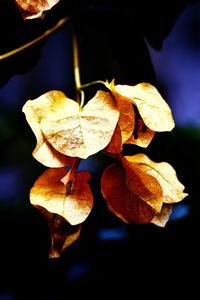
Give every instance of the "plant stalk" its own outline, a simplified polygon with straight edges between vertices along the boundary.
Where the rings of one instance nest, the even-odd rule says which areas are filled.
[[[73,35],[73,53],[74,71],[75,86],[76,90],[76,101],[80,104],[81,101],[80,96],[81,83],[80,76],[79,58],[78,47],[78,40],[76,32],[74,30]]]
[[[0,56],[0,61],[16,54],[36,44],[45,38],[49,36],[59,29],[60,28],[70,20],[72,18],[69,16],[58,21],[58,23],[51,28],[44,32],[43,34],[27,43],[19,47],[1,55]]]

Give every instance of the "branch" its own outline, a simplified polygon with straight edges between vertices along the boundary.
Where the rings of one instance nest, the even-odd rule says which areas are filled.
[[[44,32],[43,34],[27,43],[19,47],[4,54],[0,55],[0,60],[1,60],[5,59],[22,51],[37,43],[47,37],[54,33],[54,32],[60,28],[70,20],[71,18],[72,17],[68,16],[58,21],[58,23],[51,28]]]

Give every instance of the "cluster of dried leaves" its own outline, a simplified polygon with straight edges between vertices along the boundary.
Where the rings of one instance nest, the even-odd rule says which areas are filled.
[[[44,165],[49,168],[38,178],[30,192],[31,203],[43,213],[47,220],[52,236],[52,244],[49,257],[58,257],[66,247],[78,238],[82,224],[91,212],[93,205],[93,196],[88,182],[92,176],[86,171],[78,171],[79,161],[101,151],[113,157],[113,163],[104,170],[101,179],[101,191],[109,209],[125,223],[145,224],[150,222],[160,226],[165,226],[171,213],[173,203],[179,202],[187,195],[184,191],[184,186],[180,183],[172,166],[166,162],[157,163],[151,160],[146,155],[141,153],[131,156],[122,156],[123,144],[131,144],[146,148],[154,136],[155,132],[170,131],[174,128],[174,123],[170,108],[161,96],[155,87],[147,83],[141,83],[134,86],[117,85],[113,82],[103,82],[108,91],[99,90],[94,97],[83,106],[65,96],[63,92],[55,90],[48,92],[36,99],[27,101],[23,108],[26,118],[36,137],[37,144],[33,152],[34,158]]]

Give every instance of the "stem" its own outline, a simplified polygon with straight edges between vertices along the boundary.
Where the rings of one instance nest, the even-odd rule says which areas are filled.
[[[67,177],[68,181],[66,183],[66,195],[70,195],[71,193],[72,184],[77,170],[80,163],[80,158],[76,157],[74,160],[72,167],[72,168],[69,172]]]
[[[74,30],[73,35],[73,52],[74,70],[75,81],[76,95],[76,99],[79,104],[80,104],[80,90],[81,86],[80,73],[79,61],[78,48],[78,41],[76,32]]]
[[[84,105],[85,95],[83,91],[81,89],[80,92],[81,97],[80,104],[81,109]]]
[[[105,85],[105,82],[101,80],[98,80],[84,84],[80,86],[80,89],[83,89],[91,86],[97,84],[101,84]]]
[[[61,183],[62,181],[66,187],[66,192],[67,190],[66,194],[69,194],[71,186],[73,180],[79,165],[81,160],[79,157],[75,157],[70,171],[61,179]]]
[[[43,34],[27,43],[19,47],[4,54],[0,55],[0,60],[2,60],[18,53],[26,49],[42,40],[50,35],[60,28],[67,22],[72,18],[69,16],[68,16],[64,18],[60,20],[59,20],[57,24],[43,33]]]
[[[76,32],[74,30],[73,35],[73,53],[74,71],[75,82],[76,96],[76,101],[80,104],[81,108],[84,104],[84,92],[81,90],[83,89],[91,86],[97,84],[101,84],[105,85],[105,82],[100,80],[98,80],[81,85],[80,72],[79,60],[78,47],[78,40]]]

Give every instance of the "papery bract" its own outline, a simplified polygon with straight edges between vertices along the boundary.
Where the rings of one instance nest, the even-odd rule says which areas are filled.
[[[136,122],[136,124],[133,135],[124,143],[127,144],[132,144],[145,148],[149,145],[153,138],[155,134],[155,131],[153,131],[145,125],[142,119],[138,119]]]
[[[90,178],[90,173],[82,171],[75,174],[73,180],[69,181],[64,184],[61,180],[66,176],[67,172],[64,168],[56,168],[54,169],[47,169],[36,181],[30,192],[30,200],[32,205],[40,206],[52,213],[56,213],[64,218],[72,225],[76,225],[82,223],[88,216],[92,209],[93,205],[93,198],[88,182]]]
[[[156,213],[160,212],[162,206],[163,200],[163,193],[161,185],[155,177],[145,171],[141,170],[136,164],[132,164],[131,159],[130,161],[129,156],[124,156],[126,157],[121,156],[121,161],[124,171],[126,175],[126,183],[130,190],[136,194],[138,196],[156,211]]]
[[[140,171],[137,167],[133,167],[129,165],[128,161],[124,161],[122,166],[119,162],[111,165],[112,166],[107,167],[102,176],[101,181],[101,188],[102,194],[107,204],[109,209],[126,223],[146,223],[150,222],[157,213],[160,212],[162,204],[162,190],[159,184],[156,179],[152,176]]]
[[[49,211],[44,208],[40,206],[36,205],[36,208],[42,213],[45,218],[51,234],[51,246],[49,252],[49,258],[56,258],[60,257],[63,251],[75,241],[77,240],[80,235],[81,228],[81,224],[77,225],[72,225],[67,222],[63,217],[57,214],[49,212]]]
[[[173,203],[178,202],[184,199],[188,194],[183,192],[185,187],[184,186],[178,179],[176,173],[174,169],[169,163],[165,162],[163,162],[157,163],[149,159],[149,157],[144,154],[140,153],[133,156],[126,156],[126,159],[128,159],[130,163],[131,163],[136,166],[144,172],[155,177],[157,179],[161,186],[163,191],[163,202],[166,203]]]
[[[131,104],[129,100],[125,99],[127,98],[120,95],[116,94],[114,96],[117,106],[117,110],[118,109],[120,113],[118,123],[121,133],[122,143],[124,143],[132,134],[134,129],[135,123],[135,115],[132,104]]]
[[[82,109],[77,102],[68,98],[61,91],[51,91],[36,99],[27,101],[23,108],[23,112],[25,113],[27,120],[37,138],[37,144],[33,153],[34,157],[42,163],[47,165],[47,163],[43,163],[49,155],[48,163],[52,156],[57,159],[55,164],[52,167],[67,165],[67,162],[73,157],[87,158],[89,156],[105,148],[111,140],[114,131],[119,117],[119,112],[113,99],[107,92],[99,91]],[[58,156],[55,155],[56,151],[60,153]]]
[[[20,9],[22,13],[23,18],[26,19],[30,19],[37,18],[41,17],[42,13],[47,10],[49,10],[61,0],[58,0],[19,0],[15,0],[15,1],[17,5]]]
[[[107,146],[106,145],[105,151],[109,152],[110,153],[117,154],[118,152],[118,154],[122,152],[123,148],[121,132],[119,125],[117,124],[113,134],[111,140]]]
[[[99,90],[94,97],[90,100],[87,103],[82,109],[78,103],[66,97],[65,99],[61,98],[54,102],[52,102],[52,109],[46,113],[46,110],[41,121],[41,127],[42,131],[49,142],[57,151],[68,156],[86,158],[89,156],[98,152],[107,146],[111,139],[119,117],[119,112],[114,101],[110,95],[110,94]]]
[[[50,143],[48,142],[41,129],[40,123],[42,118],[50,112],[53,108],[53,103],[65,101],[65,95],[60,91],[52,91],[46,93],[38,98],[34,100],[28,100],[23,107],[22,111],[25,113],[26,119],[36,137],[37,143],[35,148],[32,154],[34,158],[44,165],[51,168],[68,166],[72,166],[74,158],[66,156],[54,149]]]
[[[134,86],[124,85],[114,85],[113,80],[110,84],[106,81],[106,86],[110,89],[114,97],[126,97],[130,101],[136,106],[138,110],[140,115],[147,127],[154,131],[171,131],[174,127],[174,122],[170,107],[168,105],[154,86],[148,83],[140,83]]]
[[[159,213],[151,220],[151,224],[152,223],[156,225],[161,227],[165,227],[165,226],[169,219],[173,209],[173,205],[171,204],[166,204],[164,203],[160,212],[161,213]]]

